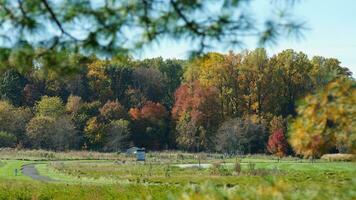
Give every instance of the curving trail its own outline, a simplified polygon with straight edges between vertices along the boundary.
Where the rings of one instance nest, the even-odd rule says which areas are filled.
[[[37,180],[45,182],[54,182],[55,180],[50,178],[50,177],[40,175],[35,167],[35,164],[29,164],[27,165],[23,165],[21,171],[22,169],[22,174],[26,176],[28,176],[35,180]]]

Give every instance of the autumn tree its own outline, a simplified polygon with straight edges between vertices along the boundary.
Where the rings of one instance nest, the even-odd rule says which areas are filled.
[[[318,157],[325,153],[327,153],[336,148],[341,152],[346,152],[355,153],[356,147],[355,123],[356,109],[356,96],[355,81],[345,78],[341,78],[331,82],[324,88],[317,93],[306,96],[303,100],[299,102],[298,110],[298,114],[290,125],[290,143],[296,153],[308,157]]]
[[[123,119],[127,117],[127,112],[123,106],[116,100],[114,101],[108,101],[99,109],[100,113],[100,114],[104,119],[108,121],[113,120]]]
[[[285,136],[282,129],[277,129],[279,130],[274,131],[269,137],[267,145],[267,150],[271,153],[277,155],[278,157],[282,157],[286,155],[287,155],[288,148],[288,144]]]
[[[171,108],[173,106],[174,100],[174,93],[181,83],[183,74],[183,66],[186,62],[182,60],[170,59],[165,60],[161,57],[157,57],[159,58],[145,59],[136,63],[136,64],[141,67],[152,68],[159,70],[163,76],[165,80],[165,84],[163,86],[164,88],[161,101],[167,108]]]
[[[96,117],[91,117],[86,123],[85,130],[84,128],[85,137],[88,142],[86,145],[91,149],[100,150],[101,146],[102,148],[104,144],[105,134],[105,124],[104,124]]]
[[[67,90],[65,81],[66,77],[56,73],[56,72],[51,71],[47,73],[46,74],[46,78],[44,78],[44,94],[48,96],[55,96],[59,97],[62,101],[67,99],[69,95],[70,95],[68,90]]]
[[[80,107],[82,102],[81,97],[72,95],[70,95],[67,100],[66,108],[65,108],[67,113],[72,114],[76,114],[78,111]]]
[[[175,94],[175,104],[172,110],[172,116],[176,121],[178,129],[177,130],[177,139],[178,145],[192,149],[190,145],[184,143],[183,141],[189,141],[186,136],[190,137],[194,134],[194,138],[198,137],[203,131],[205,136],[200,138],[200,150],[209,148],[213,148],[213,137],[221,118],[219,111],[218,94],[216,88],[212,87],[206,87],[202,86],[198,81],[194,81],[196,82],[190,83],[182,84],[177,90]],[[188,130],[184,125],[188,125],[191,127],[195,127],[194,130],[199,130],[199,132],[190,132],[193,130]]]
[[[241,73],[239,78],[240,88],[240,96],[243,97],[241,101],[244,105],[243,112],[250,115],[257,115],[261,121],[264,116],[272,110],[269,108],[274,106],[270,104],[271,98],[272,100],[271,94],[274,94],[273,89],[271,82],[273,74],[270,72],[272,71],[268,61],[269,61],[266,50],[262,48],[259,48],[252,51],[247,51],[243,53],[243,60],[240,69]]]
[[[82,102],[79,106],[79,108],[77,112],[72,114],[71,113],[73,122],[74,122],[77,129],[78,130],[83,132],[86,124],[89,119],[98,115],[99,115],[99,109],[101,105],[101,103],[97,101],[93,101],[95,102]]]
[[[142,146],[146,148],[155,149],[162,149],[167,142],[168,132],[167,120],[168,114],[165,107],[159,103],[149,101],[141,108],[131,108],[129,112],[132,120],[132,124],[133,140],[136,145]]]
[[[108,62],[100,60],[96,60],[94,61],[88,65],[88,70],[87,77],[89,82],[89,86],[91,90],[91,95],[92,99],[90,100],[99,100],[102,102],[104,102],[113,97],[113,93],[110,87],[110,80],[107,74],[106,73],[106,68],[108,64]]]

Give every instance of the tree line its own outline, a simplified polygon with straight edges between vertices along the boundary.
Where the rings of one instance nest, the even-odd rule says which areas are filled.
[[[270,57],[263,48],[255,50],[224,54],[216,53],[209,53],[190,60],[163,59],[159,58],[136,60],[129,57],[114,57],[110,59],[101,59],[95,56],[84,56],[63,51],[53,52],[53,57],[35,59],[30,66],[14,55],[3,49],[0,61],[0,146],[50,149],[55,150],[82,149],[105,151],[114,151],[123,150],[133,145],[145,147],[152,150],[179,149],[190,151],[218,151],[228,153],[262,153],[269,152],[282,156],[294,153],[310,156],[316,156],[328,152],[351,152],[355,150],[355,83],[349,70],[341,66],[337,59],[316,56],[310,59],[306,54],[288,49]]]

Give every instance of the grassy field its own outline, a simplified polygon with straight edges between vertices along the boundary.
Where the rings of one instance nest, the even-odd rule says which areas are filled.
[[[327,162],[319,160],[315,162],[293,158],[282,159],[279,163],[275,158],[261,155],[255,156],[240,157],[236,166],[236,158],[220,158],[217,154],[215,159],[211,158],[204,158],[202,163],[213,163],[202,167],[193,166],[181,167],[180,163],[196,163],[196,155],[186,154],[183,162],[178,160],[182,156],[172,152],[149,157],[145,164],[134,162],[132,158],[126,158],[122,155],[112,154],[106,156],[118,156],[113,159],[93,160],[75,153],[77,160],[73,158],[73,152],[67,153],[61,153],[61,159],[57,161],[53,158],[47,160],[32,152],[26,152],[32,159],[17,160],[1,157],[0,162],[0,199],[173,199],[232,199],[356,199],[356,163],[350,162]],[[15,176],[14,169],[20,169],[24,166],[33,163],[39,174],[50,178],[53,182],[44,182],[36,180],[20,172]],[[53,153],[57,157],[57,153]]]

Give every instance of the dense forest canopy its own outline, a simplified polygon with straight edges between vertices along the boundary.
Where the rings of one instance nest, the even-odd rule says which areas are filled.
[[[70,53],[66,51],[56,52],[52,57],[61,58],[61,63],[69,69],[76,69],[66,73],[47,66],[55,64],[45,59],[39,59],[31,66],[12,67],[13,60],[10,54],[3,53],[0,74],[0,146],[51,149],[55,150],[84,149],[107,151],[122,150],[134,145],[145,147],[150,150],[175,149],[194,151],[217,151],[233,153],[259,153],[270,152],[282,156],[293,152],[289,144],[300,154],[307,156],[318,156],[320,152],[350,152],[355,150],[355,82],[351,77],[351,73],[347,68],[341,67],[338,59],[316,56],[310,59],[306,54],[289,49],[268,57],[265,49],[260,48],[252,51],[232,52],[225,54],[211,52],[191,60],[162,59],[158,58],[139,60],[121,56],[107,59]],[[311,122],[310,109],[316,109],[323,115],[316,115]],[[311,132],[315,135],[308,142],[306,134]],[[337,102],[342,107],[335,107],[333,102]],[[330,114],[330,109],[335,110],[334,114]],[[309,123],[308,127],[300,123]],[[328,137],[337,138],[330,141]],[[343,92],[338,92],[340,86]],[[317,98],[326,98],[328,101]],[[305,139],[304,144],[299,142]]]

